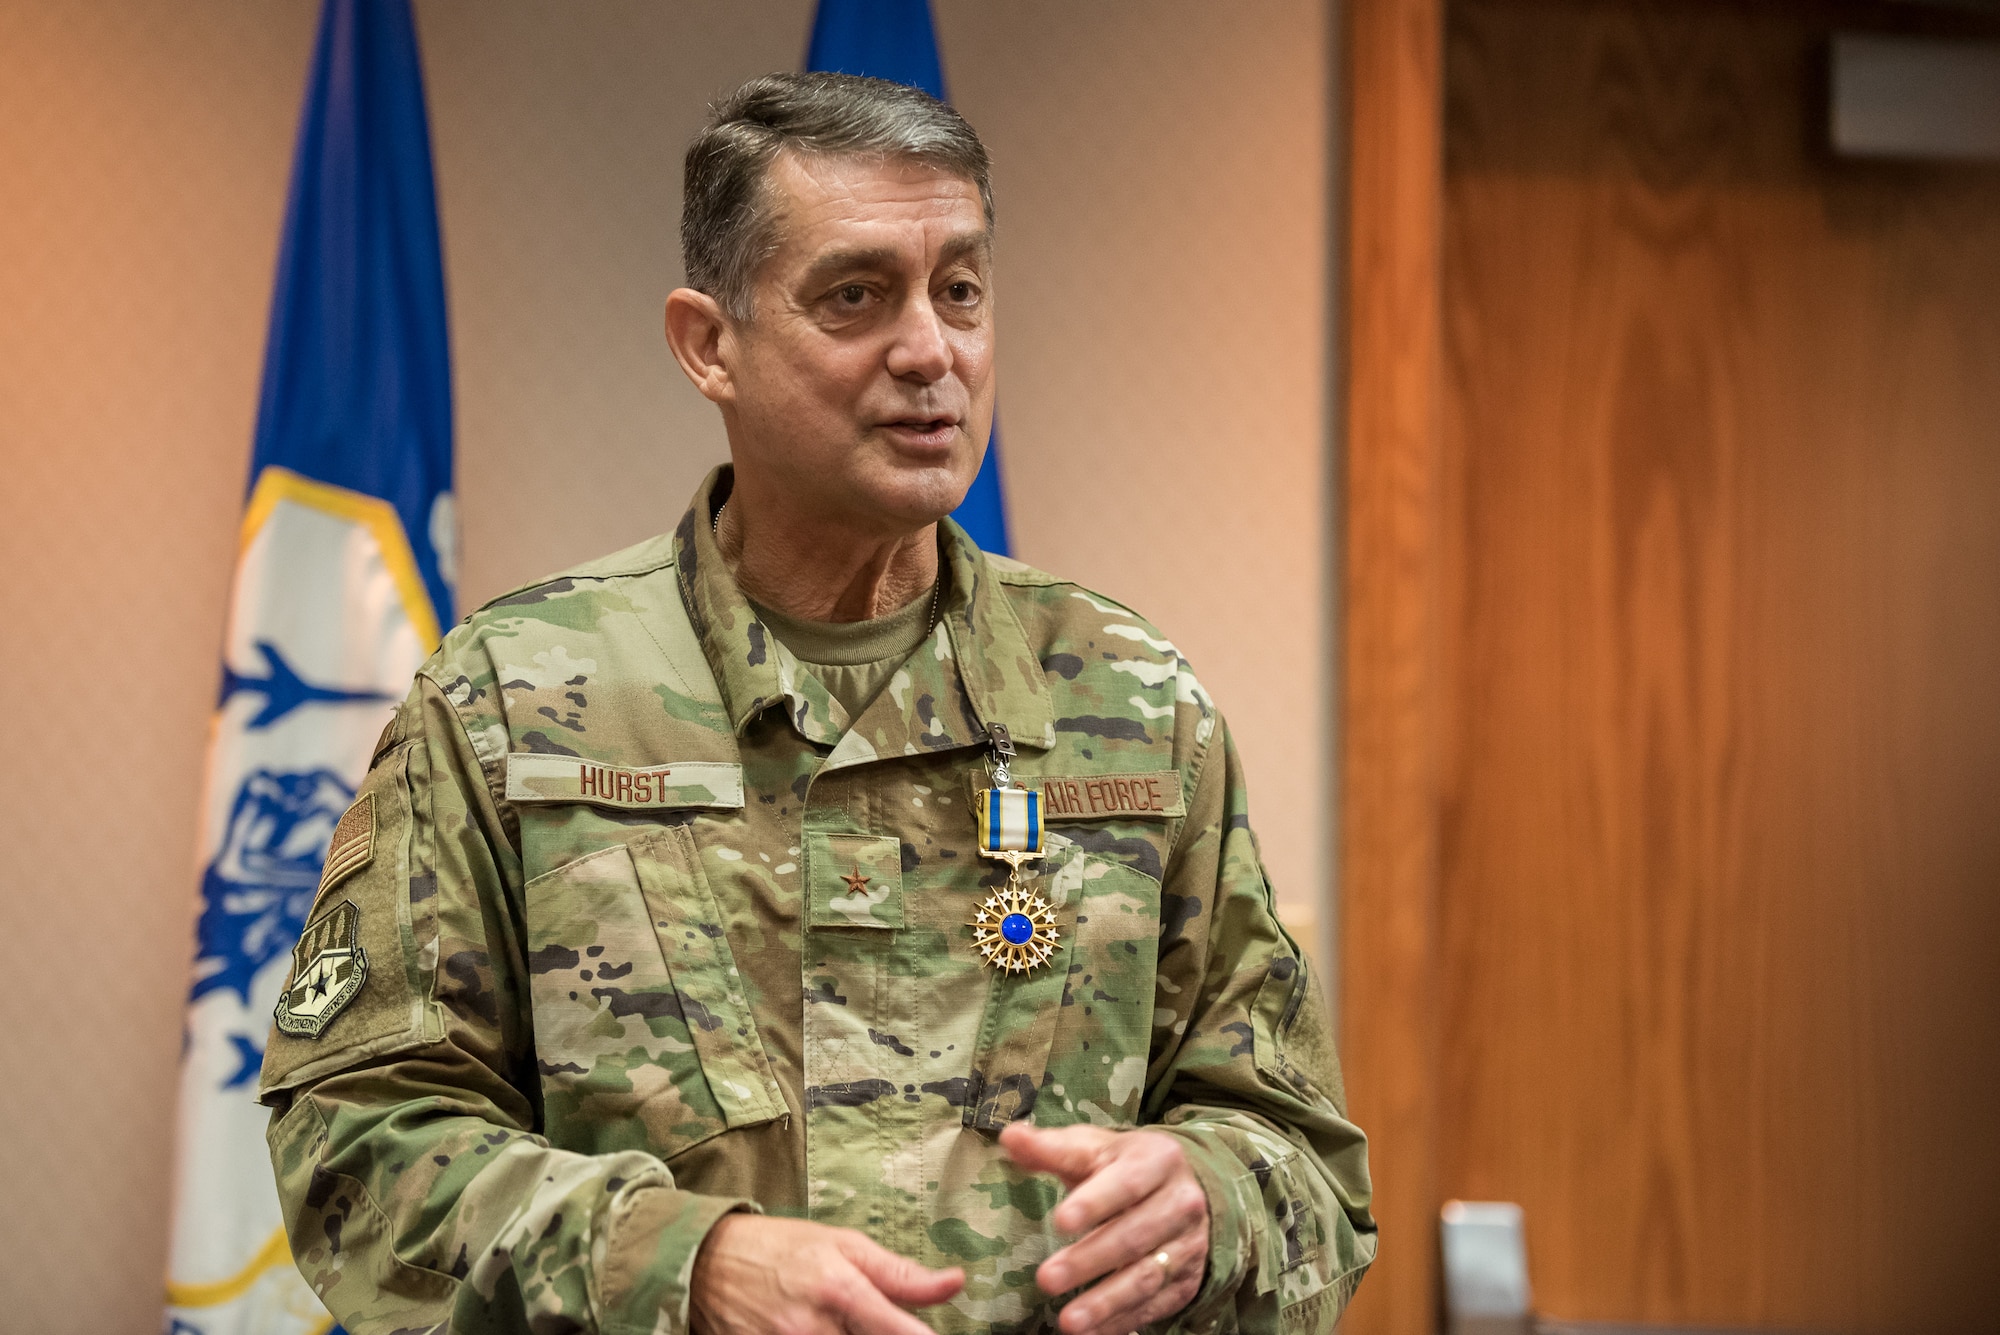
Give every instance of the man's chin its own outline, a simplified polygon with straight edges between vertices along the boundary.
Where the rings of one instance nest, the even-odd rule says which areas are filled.
[[[976,463],[969,471],[963,458],[922,465],[897,460],[897,466],[875,470],[856,480],[855,499],[860,506],[880,518],[914,530],[950,515],[965,498],[976,473]]]
[[[752,490],[782,499],[780,509],[872,533],[914,532],[951,514],[963,500],[977,473],[980,456],[962,448],[943,459],[913,460],[873,439],[843,457],[811,459],[801,456],[756,459],[737,453],[735,459],[739,487],[754,473],[762,473],[766,481]]]

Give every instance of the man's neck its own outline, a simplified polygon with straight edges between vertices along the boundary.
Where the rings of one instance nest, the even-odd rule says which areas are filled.
[[[909,534],[860,534],[850,527],[813,516],[771,513],[771,507],[738,488],[728,498],[717,519],[715,538],[722,555],[743,592],[758,603],[804,621],[853,622],[884,617],[928,592],[938,578],[936,523]]]

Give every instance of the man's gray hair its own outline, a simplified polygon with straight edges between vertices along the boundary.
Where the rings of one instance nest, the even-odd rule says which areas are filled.
[[[770,165],[783,150],[810,157],[846,157],[916,162],[976,183],[989,233],[994,221],[988,154],[972,127],[954,110],[918,89],[878,79],[832,73],[779,73],[753,79],[711,107],[709,121],[687,150],[681,233],[688,285],[715,298],[734,319],[748,320],[752,309],[751,287],[757,270],[777,247],[777,213],[767,184]]]

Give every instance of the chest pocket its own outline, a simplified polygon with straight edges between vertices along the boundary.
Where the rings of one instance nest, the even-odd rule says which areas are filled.
[[[808,890],[810,899],[809,922],[813,928],[860,928],[898,931],[906,926],[901,875],[901,846],[895,837],[814,833],[807,834]]]
[[[772,1121],[786,1109],[750,1012],[716,905],[686,828],[668,826],[577,860],[528,882],[525,895],[534,1032],[548,1133],[567,1147],[592,1152],[642,1148],[667,1159],[725,1130]]]
[[[1050,969],[992,979],[975,1049],[972,1099],[966,1101],[963,1124],[991,1131],[1032,1114],[1041,1125],[1056,1126],[1086,1120],[1123,1124],[1136,1123],[1149,1059],[1155,998],[1160,886],[1152,877],[1051,834],[1043,876],[1034,887],[1054,904],[1060,925],[1059,951]]]

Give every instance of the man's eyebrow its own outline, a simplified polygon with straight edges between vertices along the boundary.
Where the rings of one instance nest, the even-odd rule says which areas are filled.
[[[960,234],[947,241],[941,249],[939,261],[949,263],[976,254],[982,259],[990,257],[992,248],[990,233],[984,230]]]
[[[844,273],[868,270],[881,270],[894,267],[897,252],[889,248],[853,248],[827,252],[813,261],[802,276],[801,282],[810,287]]]
[[[846,273],[888,270],[897,266],[901,255],[892,247],[864,247],[830,251],[813,260],[799,280],[803,286],[812,287]],[[946,241],[940,250],[939,263],[951,263],[975,254],[984,259],[991,254],[991,240],[987,233],[982,230],[960,234]]]

